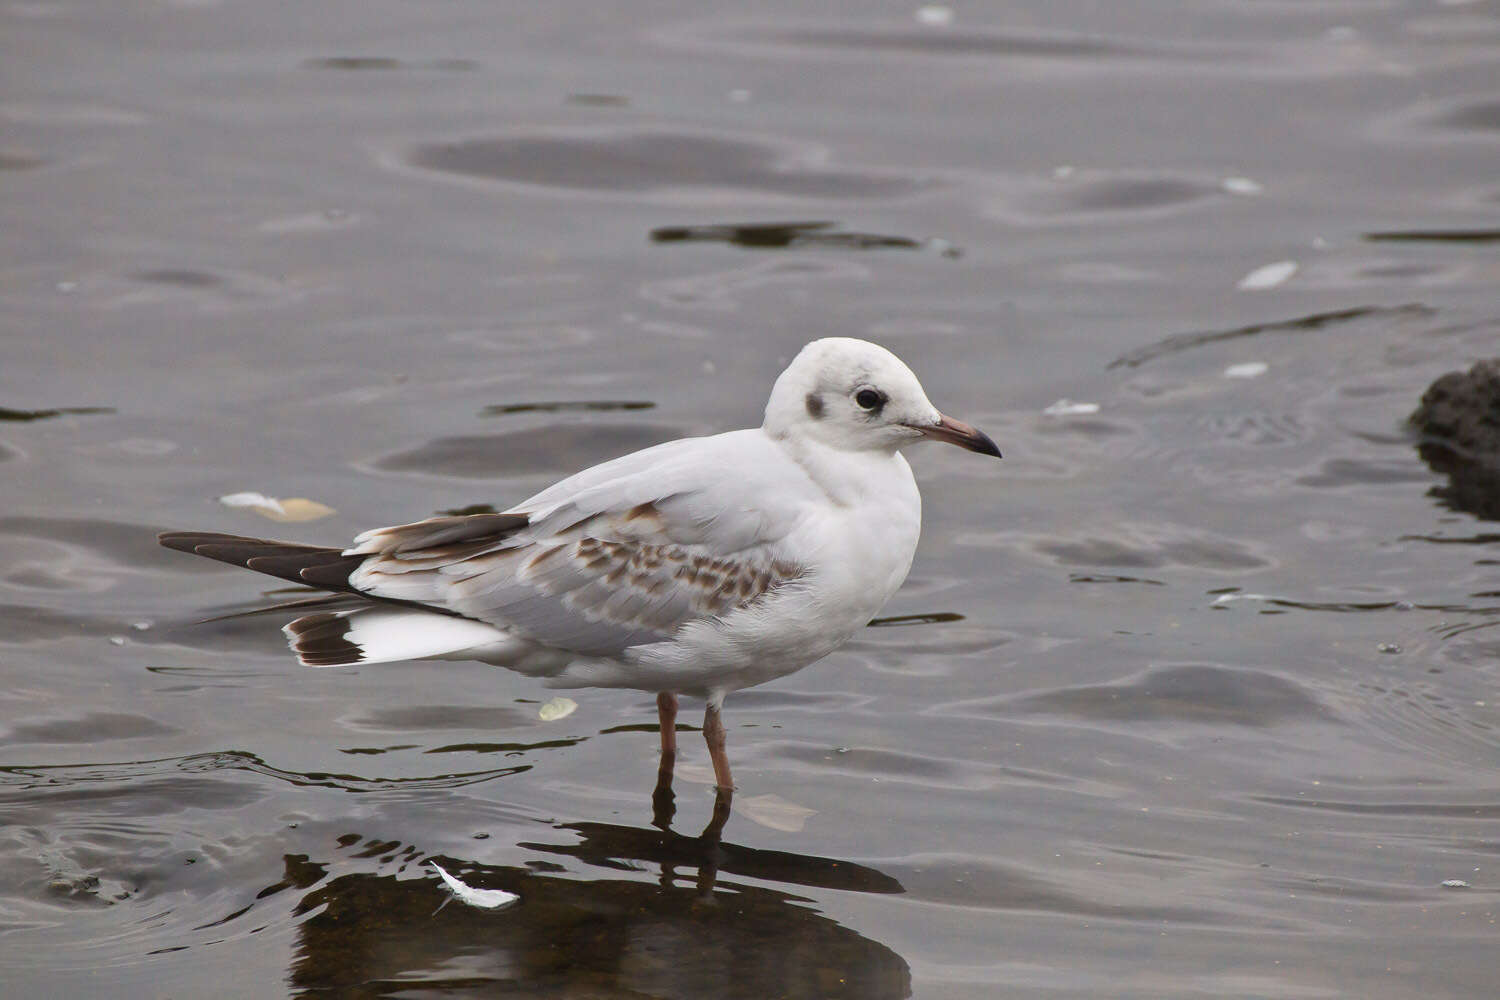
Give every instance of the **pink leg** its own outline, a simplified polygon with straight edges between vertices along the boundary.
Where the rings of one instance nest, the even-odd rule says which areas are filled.
[[[703,733],[710,755],[718,788],[725,792],[732,792],[733,784],[726,749],[726,733],[721,719],[720,706],[710,697],[706,708]]]
[[[676,748],[676,733],[675,726],[678,709],[678,700],[673,693],[664,691],[657,695],[661,749],[663,756],[675,754]]]

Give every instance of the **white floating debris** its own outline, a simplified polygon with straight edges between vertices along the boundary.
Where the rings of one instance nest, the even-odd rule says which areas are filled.
[[[354,224],[359,221],[359,217],[353,213],[334,208],[318,210],[267,219],[256,226],[257,231],[275,235],[325,231]]]
[[[802,830],[808,818],[818,811],[798,805],[774,794],[766,794],[735,802],[736,812],[750,820],[768,828],[783,832],[795,833]]]
[[[1454,878],[1445,880],[1441,884],[1442,887],[1450,889],[1466,889],[1471,887],[1469,882],[1461,879]]]
[[[468,885],[450,874],[434,861],[429,859],[428,863],[436,870],[457,899],[469,905],[485,909],[494,909],[513,904],[521,898],[517,895],[504,890],[476,888]]]
[[[578,705],[573,699],[559,696],[549,700],[540,707],[538,715],[541,721],[548,722],[559,720],[571,715],[577,709]]]
[[[1222,374],[1224,378],[1239,379],[1245,379],[1254,378],[1264,374],[1268,371],[1268,364],[1263,362],[1247,362],[1231,365],[1225,368]]]
[[[1059,180],[1063,180],[1072,176],[1075,171],[1075,167],[1067,164],[1057,166],[1053,169],[1052,174],[1053,178]]]
[[[282,522],[298,522],[315,520],[336,513],[335,509],[316,501],[301,497],[278,499],[255,492],[243,492],[218,497],[219,502],[225,506],[248,509],[269,519]]]
[[[128,640],[123,636],[111,636],[108,641],[113,645],[118,646],[124,646]]]
[[[1044,415],[1056,417],[1061,416],[1085,415],[1098,413],[1100,409],[1099,403],[1077,402],[1064,398],[1049,405],[1042,411]]]
[[[1267,602],[1283,600],[1273,595],[1254,593],[1228,593],[1217,596],[1212,603],[1216,606],[1221,606],[1240,601],[1252,601]]]
[[[1228,193],[1245,196],[1255,196],[1263,193],[1264,189],[1260,183],[1248,177],[1236,176],[1223,179],[1221,183],[1221,188]]]
[[[149,621],[139,621],[133,622],[131,626],[135,631],[149,631],[152,627],[152,623]]]
[[[1292,277],[1298,269],[1298,262],[1291,260],[1284,260],[1265,265],[1252,271],[1238,282],[1237,288],[1241,290],[1264,290],[1274,288],[1282,284]]]
[[[259,493],[251,492],[242,492],[218,497],[220,503],[226,506],[240,508],[253,508],[271,511],[278,515],[283,514],[284,509],[279,501]]]
[[[940,5],[924,5],[915,11],[914,16],[919,23],[930,26],[948,26],[954,21],[954,12],[951,7]]]
[[[1387,654],[1399,654],[1403,652],[1402,647],[1396,643],[1386,642],[1382,642],[1377,644],[1376,648],[1379,652]]]

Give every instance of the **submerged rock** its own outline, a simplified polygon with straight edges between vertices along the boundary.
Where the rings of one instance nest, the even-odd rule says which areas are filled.
[[[1433,470],[1449,476],[1449,485],[1435,489],[1433,494],[1453,509],[1465,511],[1488,520],[1500,520],[1500,358],[1477,362],[1468,372],[1451,372],[1438,378],[1426,391],[1409,421],[1422,436],[1417,450]]]

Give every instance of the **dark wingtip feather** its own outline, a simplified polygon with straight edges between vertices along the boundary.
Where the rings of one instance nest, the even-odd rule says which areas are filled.
[[[398,535],[390,550],[392,554],[423,551],[461,543],[471,543],[495,540],[527,526],[530,515],[509,513],[485,513],[434,518],[410,526],[413,530],[405,536]]]
[[[159,544],[163,546],[181,551],[191,551],[191,548],[184,548],[181,540],[190,533],[176,531],[159,532],[156,537]]]
[[[245,563],[246,567],[258,572],[293,580],[300,578],[309,582],[321,582],[312,580],[307,574],[309,570],[335,566],[336,572],[328,577],[328,584],[337,584],[336,589],[348,589],[348,576],[364,560],[365,556],[345,556],[339,549],[326,549],[313,552],[269,552],[249,558]]]
[[[346,556],[336,552],[332,558],[309,565],[305,563],[299,571],[300,579],[312,585],[334,590],[352,590],[349,580],[352,573],[368,558],[362,555]]]
[[[157,534],[157,543],[168,548],[194,554],[198,545],[226,541],[252,541],[241,536],[207,532],[183,531],[168,531]]]
[[[215,532],[169,531],[157,535],[159,543],[165,547],[246,568],[295,583],[308,585],[382,603],[418,607],[433,613],[463,617],[449,609],[367,594],[351,586],[349,577],[369,556],[364,554],[347,555],[339,548],[284,542]],[[511,530],[524,516],[506,516],[498,520],[480,522],[493,530],[498,526]],[[358,657],[315,663],[311,665],[334,665],[357,661]],[[470,525],[470,530],[478,530],[479,525]]]
[[[296,583],[309,583],[332,590],[349,591],[348,577],[363,560],[364,556],[344,556],[342,549],[211,532],[172,531],[158,534],[158,542],[165,547],[197,555],[260,572]]]

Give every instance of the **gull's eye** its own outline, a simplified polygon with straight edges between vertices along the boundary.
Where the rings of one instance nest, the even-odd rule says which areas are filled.
[[[885,404],[887,400],[886,395],[878,390],[870,388],[862,388],[855,395],[855,402],[863,409],[873,412],[878,412]]]

